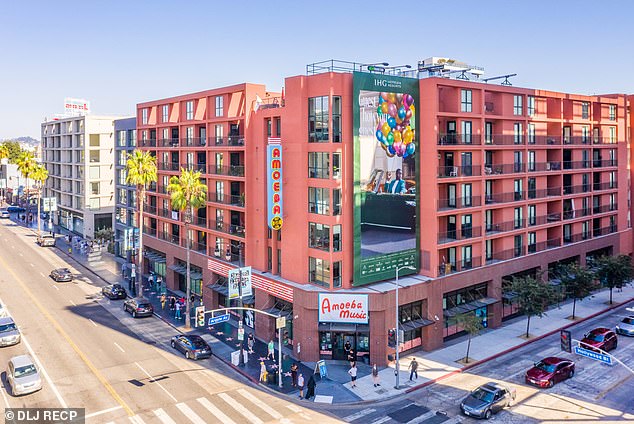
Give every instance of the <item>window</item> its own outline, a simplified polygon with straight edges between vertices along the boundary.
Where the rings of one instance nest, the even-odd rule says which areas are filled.
[[[488,260],[492,260],[493,250],[493,241],[492,239],[489,239],[485,240],[485,259]]]
[[[328,142],[329,138],[329,107],[328,103],[329,99],[328,96],[317,97],[309,98],[308,135],[308,142]]]
[[[614,104],[610,105],[609,106],[609,120],[614,121],[616,120],[616,105],[612,105]]]
[[[187,101],[186,104],[186,119],[188,120],[192,120],[194,117],[194,102],[192,101]]]
[[[338,153],[333,153],[332,168],[332,174],[334,179],[339,179],[341,176],[341,153],[336,152]]]
[[[617,142],[616,137],[616,127],[609,127],[609,143],[615,143]]]
[[[333,263],[333,287],[338,288],[336,287],[341,287],[342,283],[341,274],[341,264],[343,264],[339,261]]]
[[[128,152],[127,152],[123,150],[117,150],[117,165],[122,166],[126,166],[127,162],[127,158]]]
[[[581,127],[581,131],[582,143],[585,144],[589,143],[590,137],[590,133],[589,126],[585,125]]]
[[[529,116],[534,116],[536,112],[535,103],[535,97],[529,95],[527,98],[527,112]]]
[[[536,205],[528,205],[528,225],[536,225]]]
[[[473,236],[472,225],[472,217],[471,213],[466,215],[461,216],[461,234],[463,239],[466,238],[470,238]]]
[[[470,207],[472,204],[472,184],[468,183],[470,184],[462,184],[462,197],[463,205],[466,207]]]
[[[342,247],[341,236],[341,225],[334,225],[333,228],[333,251],[336,252],[341,251]]]
[[[276,119],[275,117],[275,129],[276,137],[281,137],[281,118],[277,117]]]
[[[589,102],[582,102],[582,106],[581,117],[583,119],[589,119],[589,106],[590,108]]]
[[[272,121],[271,119],[267,119],[266,121],[267,131],[267,136],[270,137],[271,137],[272,133]]]
[[[194,127],[187,127],[186,130],[186,141],[188,145],[191,145],[193,143],[194,131]]]
[[[523,251],[523,246],[522,235],[516,235],[514,238],[514,256],[517,257],[522,255]]]
[[[128,133],[128,139],[129,143],[128,146],[133,147],[134,147],[137,145],[136,140],[137,142],[137,137],[136,130],[129,130]]]
[[[332,111],[332,143],[341,143],[341,96],[333,96]]]
[[[490,145],[493,141],[493,123],[491,122],[485,122],[485,143]]]
[[[522,151],[514,151],[514,172],[523,172],[523,168]]]
[[[222,96],[217,96],[215,99],[215,115],[216,117],[220,117],[224,116],[224,100]]]
[[[465,144],[471,144],[472,142],[472,122],[470,121],[462,121],[462,142]]]
[[[528,151],[528,161],[527,165],[529,173],[530,172],[534,172],[536,169],[535,163],[536,153],[535,151]]]
[[[472,247],[473,246],[469,245],[467,246],[463,246],[462,249],[462,269],[468,269],[472,268]]]
[[[523,180],[521,179],[515,179],[514,182],[514,201],[518,201],[523,199]]]
[[[417,301],[408,304],[399,306],[399,322],[402,324],[413,321],[424,319],[422,312],[423,310],[423,301]]]
[[[330,165],[329,162],[329,153],[325,152],[308,152],[308,174],[309,178],[323,178],[321,179],[329,178]]]
[[[309,257],[309,282],[320,285],[326,287],[330,287],[330,265],[329,261],[324,260],[317,258]]]
[[[523,208],[521,207],[516,207],[518,208],[514,208],[514,229],[518,229],[523,227]]]
[[[91,189],[91,194],[94,195],[99,195],[99,191],[100,186],[99,182],[92,182],[90,183]]]
[[[514,105],[513,114],[515,115],[519,115],[519,116],[523,115],[523,97],[520,95],[514,95]]]
[[[308,187],[308,196],[309,212],[312,213],[324,215],[330,215],[329,206],[329,189],[325,188],[318,188]]]
[[[589,221],[586,221],[582,222],[582,239],[584,240],[588,239],[590,235],[589,230]]]
[[[267,271],[272,271],[272,247],[268,246],[267,249]]]
[[[162,108],[162,122],[164,122],[164,123],[169,121],[169,105],[163,105]]]
[[[536,198],[536,178],[530,177],[532,178],[528,178],[528,199],[532,199]]]
[[[340,215],[341,213],[341,189],[333,189],[333,215]]]
[[[472,91],[470,90],[462,89],[461,92],[461,112],[472,112]]]
[[[309,223],[309,247],[318,249],[326,251],[330,251],[330,227],[327,225],[319,223]]]
[[[282,260],[281,249],[277,249],[277,274],[280,275],[281,275],[282,266],[281,261]]]
[[[146,108],[142,109],[142,123],[143,125],[147,125],[148,123],[148,110],[149,109]]]
[[[528,143],[531,144],[535,144],[536,140],[535,133],[535,124],[529,123],[528,126]]]
[[[563,229],[563,240],[565,243],[569,243],[572,242],[572,229],[571,224],[564,224]]]
[[[99,179],[100,177],[100,167],[98,166],[91,166],[89,169],[89,178],[92,179]]]
[[[522,144],[523,142],[523,132],[522,123],[514,123],[514,144]]]
[[[124,130],[117,132],[117,140],[118,146],[126,146],[126,138],[127,132]]]
[[[529,232],[528,235],[528,253],[535,253],[536,251],[536,233],[534,232]]]

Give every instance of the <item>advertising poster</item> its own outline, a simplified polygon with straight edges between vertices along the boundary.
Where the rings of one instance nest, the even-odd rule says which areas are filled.
[[[395,278],[395,268],[407,265],[419,268],[418,215],[418,123],[419,87],[417,79],[397,77],[379,74],[356,72],[353,81],[354,149],[355,209],[354,224],[355,271],[354,286]],[[400,275],[416,273],[412,270],[401,270]]]

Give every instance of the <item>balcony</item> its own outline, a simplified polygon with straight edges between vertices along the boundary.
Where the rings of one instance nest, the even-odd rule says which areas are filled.
[[[528,218],[527,221],[529,227],[534,226],[540,225],[551,224],[561,221],[561,213],[552,213],[545,215],[537,216]]]
[[[527,190],[528,199],[534,199],[550,197],[554,196],[558,197],[561,196],[561,187],[550,187],[546,189],[535,190],[531,189]]]
[[[525,194],[521,192],[508,192],[504,193],[485,194],[485,204],[505,203],[524,200],[525,198]]]
[[[618,185],[617,181],[613,182],[594,183],[593,186],[593,190],[595,191],[608,190],[618,189]]]
[[[245,140],[244,136],[229,136],[227,137],[218,137],[210,138],[210,140],[214,140],[214,145],[217,146],[245,146]]]
[[[482,261],[481,257],[472,257],[472,258],[460,261],[453,263],[449,263],[443,264],[438,267],[440,277],[441,276],[446,275],[471,269],[481,267],[482,265]]]
[[[438,166],[438,178],[444,178],[462,177],[481,176],[481,169],[480,165],[473,165],[469,166]]]
[[[500,223],[489,223],[485,225],[486,234],[491,234],[495,233],[512,231],[526,227],[526,219],[516,219],[518,220],[507,221]]]
[[[599,159],[595,159],[591,162],[593,162],[593,167],[595,168],[610,167],[614,167],[618,166],[618,160],[616,159],[604,159],[606,160]]]
[[[440,244],[449,243],[460,240],[470,239],[476,237],[481,237],[481,227],[479,226],[477,227],[467,227],[456,230],[441,232],[438,233],[438,243]]]
[[[223,193],[208,193],[208,201],[211,202],[240,207],[244,207],[244,197],[236,195],[227,195]]]
[[[177,162],[160,162],[156,165],[159,170],[170,171],[179,171],[179,163]]]
[[[481,196],[473,196],[471,197],[460,197],[444,199],[439,199],[439,210],[448,209],[466,208],[473,207],[477,207],[481,206]]]
[[[481,136],[472,134],[460,134],[450,133],[448,134],[439,134],[438,139],[438,145],[481,145]]]
[[[611,204],[596,206],[593,207],[593,213],[595,214],[599,214],[608,212],[615,211],[618,209],[618,203],[613,203],[615,204]]]
[[[228,166],[218,165],[208,165],[208,173],[214,175],[222,175],[238,177],[244,177],[244,173],[245,169],[244,165],[232,165]]]
[[[522,163],[515,163],[511,164],[485,164],[484,169],[484,175],[498,175],[518,173],[522,173],[526,171],[526,164]]]
[[[215,221],[211,220],[210,223],[210,229],[237,236],[238,237],[244,237],[245,233],[245,229],[243,226],[226,224],[222,221]]]
[[[573,185],[563,187],[563,195],[569,195],[573,194],[586,193],[590,191],[590,184],[581,184],[583,185],[579,185],[571,186]]]
[[[612,225],[614,226],[610,226],[599,228],[593,228],[593,237],[597,237],[617,232],[617,228],[616,225]]]
[[[188,138],[182,138],[180,141],[180,146],[183,147],[195,147],[206,146],[207,142],[207,138],[199,138],[192,137]]]
[[[198,242],[191,240],[190,239],[189,244],[190,249],[196,252],[204,254],[207,254],[207,245],[204,243]],[[184,247],[187,247],[188,241],[185,237],[181,239],[181,243],[180,245]]]
[[[590,168],[590,161],[588,160],[583,160],[581,161],[564,161],[563,164],[563,169],[565,170],[580,169]]]
[[[167,241],[171,243],[176,245],[180,245],[180,239],[179,235],[161,231],[157,231],[157,237],[161,240]]]
[[[145,234],[155,237],[157,236],[157,230],[156,228],[144,226],[143,229],[144,234]]]
[[[166,139],[162,139],[158,140],[158,145],[162,147],[178,147],[179,145],[179,139],[177,138],[168,138]]]
[[[588,232],[584,232],[575,234],[565,235],[564,233],[563,239],[563,243],[566,244],[574,243],[589,239],[591,236],[589,230]]]
[[[190,171],[196,171],[205,174],[206,172],[207,167],[206,163],[199,163],[195,164],[191,163],[188,163],[181,166],[185,169],[186,169]]]
[[[512,134],[506,135],[495,134],[491,135],[485,135],[484,142],[485,145],[524,145],[526,138],[523,134]]]

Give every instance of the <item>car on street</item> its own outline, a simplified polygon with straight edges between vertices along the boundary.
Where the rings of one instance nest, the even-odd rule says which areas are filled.
[[[0,346],[3,347],[15,345],[21,342],[21,335],[19,330],[13,319],[10,317],[4,317],[0,319]]]
[[[153,316],[153,307],[149,300],[145,298],[140,298],[132,298],[125,300],[123,306],[123,310],[131,314],[133,318],[142,317]]]
[[[585,334],[583,338],[580,342],[580,347],[598,352],[600,350],[606,351],[606,352],[617,348],[618,340],[615,332],[607,328],[599,327],[601,328],[596,328]]]
[[[112,284],[102,288],[102,294],[106,297],[112,300],[121,299],[126,299],[127,295],[126,291],[122,285],[118,284]]]
[[[15,396],[27,394],[35,392],[42,388],[42,381],[38,367],[30,356],[25,354],[13,357],[9,360],[6,372],[6,380],[11,390],[11,394]]]
[[[26,210],[25,208],[18,206],[12,205],[7,207],[7,211],[10,213],[18,213],[25,212]]]
[[[575,370],[575,362],[566,359],[555,357],[547,357],[538,362],[535,363],[533,367],[526,372],[525,377],[525,382],[540,387],[550,387],[559,382],[573,377]]]
[[[42,235],[37,237],[37,243],[42,247],[55,247],[56,240],[54,236],[50,234],[44,234]]]
[[[185,358],[195,360],[208,358],[212,356],[212,352],[211,347],[207,344],[203,338],[197,335],[177,335],[171,338],[171,346],[177,350],[185,354]]]
[[[4,219],[8,219],[10,218],[10,214],[8,210],[6,208],[2,208],[1,210],[0,208],[0,218]]]
[[[634,315],[625,317],[616,325],[616,333],[621,335],[630,336],[634,336]]]
[[[71,282],[73,279],[73,275],[71,271],[67,268],[59,268],[52,271],[51,270],[50,276],[54,281],[59,282]]]
[[[461,403],[460,406],[461,410],[465,415],[477,418],[482,418],[489,419],[491,415],[500,411],[506,407],[511,406],[516,396],[516,391],[494,382],[489,382],[472,391]]]

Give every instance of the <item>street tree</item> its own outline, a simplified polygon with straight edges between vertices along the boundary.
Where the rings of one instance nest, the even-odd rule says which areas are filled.
[[[5,158],[8,159],[9,157],[9,149],[5,143],[1,143],[3,144],[0,144],[0,160]]]
[[[597,267],[595,272],[598,279],[606,286],[610,289],[610,298],[609,303],[612,304],[613,300],[613,288],[621,288],[625,285],[632,279],[633,269],[631,258],[627,255],[619,255],[617,256],[602,256],[596,261]]]
[[[465,363],[469,363],[469,358],[470,346],[472,337],[478,335],[484,327],[482,323],[482,318],[475,315],[474,312],[461,314],[456,316],[456,322],[463,330],[467,332],[468,336],[468,341],[466,355],[465,359]]]
[[[526,338],[528,338],[531,318],[534,316],[539,317],[544,317],[547,306],[555,299],[555,294],[551,286],[543,282],[541,278],[537,279],[529,275],[528,276],[514,277],[511,283],[510,290],[516,295],[515,300],[518,306],[519,311],[527,316]]]
[[[572,321],[575,319],[576,305],[577,300],[581,301],[588,296],[595,287],[595,276],[590,270],[575,263],[561,266],[559,275],[567,296],[573,299]]]
[[[187,269],[186,272],[186,308],[185,313],[186,317],[185,326],[186,330],[190,328],[190,310],[191,306],[190,298],[191,286],[190,263],[190,254],[191,244],[189,228],[194,215],[194,210],[205,207],[207,199],[207,186],[200,181],[201,173],[197,171],[188,170],[181,168],[180,176],[172,176],[167,189],[171,196],[171,205],[173,210],[177,210],[185,213],[186,254]]]
[[[137,270],[139,277],[136,282],[136,292],[142,297],[142,286],[141,282],[143,254],[143,238],[144,216],[143,218],[146,190],[150,184],[157,181],[157,173],[156,158],[147,151],[143,151],[136,149],[127,156],[126,171],[127,174],[126,179],[127,184],[136,186],[136,194],[139,211],[138,219],[139,233],[139,243],[137,255]]]
[[[16,163],[22,153],[24,152],[19,142],[15,141],[6,141],[2,143],[3,148],[7,150],[7,157],[10,163],[18,164]]]
[[[30,207],[30,202],[29,198],[30,192],[30,186],[29,182],[36,167],[38,166],[32,153],[27,151],[22,151],[16,162],[18,169],[22,175],[26,180],[25,188],[26,192],[27,210],[28,211]]]
[[[38,207],[37,214],[38,236],[41,236],[41,224],[40,220],[41,216],[41,200],[42,190],[46,181],[48,177],[48,171],[44,165],[37,164],[31,175],[36,184],[37,188],[37,203]]]

